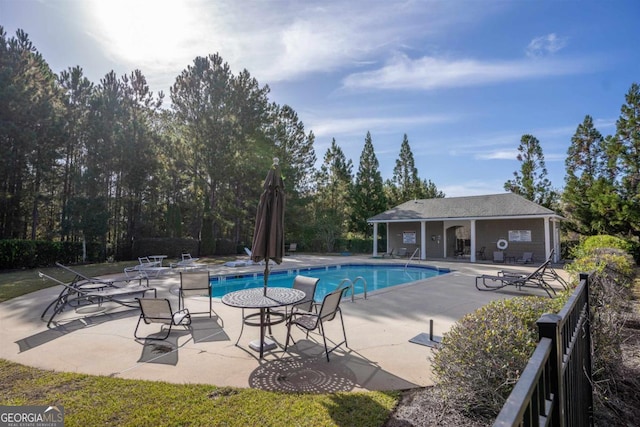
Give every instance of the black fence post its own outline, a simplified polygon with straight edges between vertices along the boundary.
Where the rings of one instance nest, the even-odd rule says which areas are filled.
[[[591,321],[590,286],[591,285],[590,276],[588,273],[580,273],[579,278],[580,282],[584,281],[585,283],[584,289],[585,295],[585,300],[587,316],[587,320],[584,325],[585,346],[584,365],[585,374],[587,377],[587,384],[584,385],[588,388],[587,399],[587,407],[589,423],[589,427],[594,425],[593,410],[593,397],[592,364],[592,356],[593,352],[590,325]]]
[[[556,314],[547,313],[540,317],[537,323],[539,334],[539,338],[549,338],[552,342],[552,349],[549,358],[549,363],[551,370],[549,374],[550,380],[550,391],[554,397],[555,403],[552,407],[551,418],[551,425],[564,427],[565,423],[565,407],[564,386],[562,376],[562,363],[563,351],[559,325],[563,318]]]

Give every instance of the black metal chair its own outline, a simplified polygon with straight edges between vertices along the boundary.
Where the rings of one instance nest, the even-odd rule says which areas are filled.
[[[286,352],[290,337],[295,345],[295,341],[291,335],[291,327],[296,326],[306,331],[306,337],[312,331],[318,329],[323,338],[324,345],[327,361],[329,361],[329,354],[343,344],[348,347],[345,328],[342,314],[339,305],[348,287],[343,287],[326,295],[317,312],[313,312],[293,311],[288,321],[287,336],[285,347]],[[325,323],[329,322],[335,319],[339,313],[344,340],[338,343],[330,349],[328,348],[325,327]]]
[[[140,306],[141,312],[136,328],[134,332],[134,337],[138,339],[163,340],[167,339],[173,326],[183,326],[188,327],[191,323],[191,317],[188,309],[184,309],[173,312],[169,300],[160,298],[137,298]],[[160,337],[155,337],[151,335],[144,337],[138,336],[137,333],[140,325],[143,320],[147,325],[155,323],[168,326],[164,335]],[[163,329],[163,326],[161,326],[160,333]]]
[[[306,276],[297,275],[294,279],[292,288],[303,291],[306,295],[304,299],[297,303],[291,306],[291,313],[295,311],[312,312],[314,305],[314,299],[315,291],[320,280],[319,278],[308,277]],[[271,315],[282,317],[285,320],[289,318],[291,314],[290,313],[286,306],[283,312],[283,310],[272,309],[268,310],[267,315],[268,323],[271,323]],[[271,326],[269,326],[269,333],[271,333]]]

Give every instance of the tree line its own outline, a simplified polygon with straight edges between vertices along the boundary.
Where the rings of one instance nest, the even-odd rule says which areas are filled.
[[[392,180],[382,180],[370,133],[366,135],[357,174],[334,139],[317,171],[313,131],[307,131],[292,108],[268,101],[269,87],[260,85],[246,69],[233,75],[228,64],[217,54],[197,58],[177,76],[169,94],[172,103],[166,108],[164,93],[153,94],[140,70],[119,77],[111,70],[97,84],[88,80],[79,66],[55,74],[22,29],[10,38],[0,26],[0,162],[0,239],[82,241],[97,244],[103,255],[127,258],[134,240],[147,237],[190,237],[201,241],[201,255],[219,253],[222,246],[235,248],[251,241],[256,208],[264,177],[274,158],[279,157],[287,193],[287,241],[296,240],[311,248],[332,251],[338,239],[350,236],[369,237],[372,232],[365,219],[411,198],[445,197],[431,181],[419,178],[407,136],[403,139]]]
[[[264,177],[274,157],[279,157],[287,193],[287,241],[295,241],[312,250],[334,251],[341,238],[370,238],[372,231],[365,219],[408,200],[446,196],[429,180],[420,178],[406,133],[401,143],[392,178],[383,181],[370,132],[366,136],[356,172],[334,138],[317,170],[313,131],[307,131],[293,108],[268,101],[269,87],[260,85],[246,69],[233,75],[228,64],[217,54],[197,58],[177,76],[169,94],[171,102],[167,108],[164,93],[153,94],[139,69],[119,77],[111,70],[97,84],[88,80],[79,66],[55,74],[22,29],[11,38],[0,29],[0,239],[83,241],[97,245],[104,257],[128,258],[134,240],[149,237],[190,237],[201,241],[201,255],[220,253],[251,242],[255,212]],[[519,169],[503,188],[557,211],[569,220],[563,223],[567,230],[582,235],[605,233],[637,238],[640,234],[640,175],[639,86],[634,83],[625,97],[614,135],[602,137],[589,116],[579,125],[567,151],[564,191],[554,190],[547,176],[543,151],[534,135],[523,135],[518,148]]]

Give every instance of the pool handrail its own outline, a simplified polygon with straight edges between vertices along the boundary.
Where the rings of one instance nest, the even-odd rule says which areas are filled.
[[[411,256],[405,265],[405,269],[407,268],[409,263],[413,260],[416,254],[420,255],[420,247],[416,248]],[[420,262],[420,258],[418,258],[419,263]]]
[[[353,281],[349,278],[345,278],[339,283],[338,288],[342,287],[344,283],[348,282],[349,284],[348,286],[350,290],[351,294],[351,301],[355,303],[355,289],[354,291],[355,283],[359,280],[363,281],[364,293],[364,299],[367,299],[367,284],[366,279],[362,276],[357,276]]]

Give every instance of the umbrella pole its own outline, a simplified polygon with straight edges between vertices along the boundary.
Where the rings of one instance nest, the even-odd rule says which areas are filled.
[[[269,269],[268,267],[269,263],[269,258],[265,259],[264,281],[264,296],[267,296],[268,281]]]

